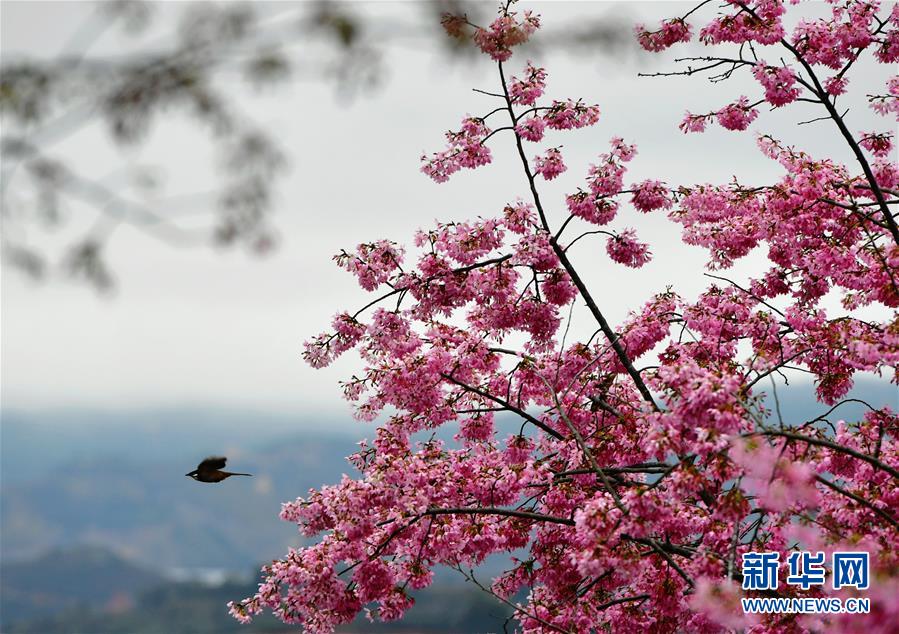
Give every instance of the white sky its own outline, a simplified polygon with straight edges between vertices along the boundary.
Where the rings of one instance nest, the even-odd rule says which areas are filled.
[[[409,245],[415,229],[433,223],[499,213],[504,203],[527,193],[506,136],[493,137],[495,164],[436,185],[419,172],[419,154],[443,148],[442,131],[456,127],[465,113],[482,114],[494,108],[490,98],[471,93],[470,88],[495,89],[495,67],[484,56],[474,66],[448,60],[435,39],[417,38],[386,45],[387,76],[377,91],[349,102],[324,83],[292,82],[258,95],[235,75],[226,80],[258,123],[273,129],[293,163],[280,185],[274,222],[280,233],[280,248],[268,258],[254,259],[239,251],[171,247],[125,226],[116,232],[107,254],[119,287],[109,298],[60,279],[35,285],[4,266],[2,278],[2,406],[20,408],[86,406],[223,405],[287,410],[348,412],[337,384],[357,367],[351,354],[326,370],[312,370],[301,361],[301,341],[325,329],[336,311],[361,306],[370,298],[330,261],[338,250],[384,236]],[[568,173],[541,189],[556,224],[563,218],[563,194],[580,185],[590,161],[607,150],[609,137],[622,136],[640,148],[627,182],[653,177],[675,184],[723,182],[738,174],[742,182],[770,182],[781,169],[756,151],[753,133],[730,133],[714,126],[703,135],[682,135],[676,127],[686,108],[700,113],[720,107],[744,93],[755,99],[759,87],[741,77],[713,87],[699,78],[638,79],[637,70],[670,70],[674,54],[615,57],[543,50],[530,53],[549,70],[548,97],[582,97],[601,105],[601,123],[585,131],[550,134],[544,147],[563,144]],[[644,216],[625,210],[612,227],[634,226],[652,248],[655,261],[637,272],[606,261],[603,241],[582,241],[571,253],[613,323],[669,284],[688,298],[704,288],[704,251],[679,245],[679,228],[659,214]],[[172,114],[143,148],[121,152],[108,143],[103,129],[94,125],[51,148],[56,155],[74,158],[85,174],[106,175],[112,184],[127,165],[156,165],[164,169],[166,193],[201,192],[207,180],[208,147],[193,120]],[[15,53],[52,54],[91,7],[85,3],[2,3],[2,49],[5,60]],[[813,153],[850,161],[828,122],[796,127],[795,122],[821,115],[812,105],[799,105],[786,112],[762,113],[751,130],[770,132]],[[629,22],[657,20],[683,11],[678,3],[521,3],[541,13],[548,30],[583,18],[616,15]],[[889,129],[890,121],[871,114],[862,100],[847,102],[851,130]],[[28,236],[37,245],[59,243],[90,224],[95,212],[73,206],[70,232]],[[857,96],[880,89],[886,81],[885,69],[859,66],[851,79]],[[383,18],[419,19],[411,3],[364,3],[359,10]],[[109,33],[90,51],[97,54],[120,49],[123,35]],[[675,54],[702,54],[700,48],[680,47]],[[749,267],[741,266],[733,276],[742,277]]]

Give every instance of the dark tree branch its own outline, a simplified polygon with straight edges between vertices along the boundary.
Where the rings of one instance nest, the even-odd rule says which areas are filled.
[[[448,374],[442,373],[441,376],[446,380],[466,390],[498,404],[504,408],[518,415],[558,440],[564,440],[563,436],[532,415],[505,400],[490,393],[462,382]]]
[[[742,437],[764,436],[781,437],[795,441],[823,447],[845,454],[866,462],[878,469],[890,474],[894,478],[899,479],[899,471],[871,456],[857,451],[849,447],[841,445],[822,439],[802,435],[787,431],[767,430],[759,431],[742,434]]]
[[[511,517],[535,521],[559,524],[571,526],[575,525],[574,520],[566,518],[560,518],[532,512],[498,508],[492,507],[479,507],[463,508],[430,508],[421,514],[426,516],[449,515],[493,515]]]

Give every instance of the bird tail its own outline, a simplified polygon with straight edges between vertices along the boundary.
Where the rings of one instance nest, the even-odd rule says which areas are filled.
[[[248,476],[252,477],[252,474],[246,473],[227,472],[223,472],[230,476]]]

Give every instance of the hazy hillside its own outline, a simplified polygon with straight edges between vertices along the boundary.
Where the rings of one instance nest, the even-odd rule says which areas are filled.
[[[298,629],[287,627],[272,617],[262,616],[249,626],[242,626],[228,615],[226,605],[229,600],[245,598],[256,590],[253,581],[231,580],[214,586],[195,582],[168,582],[98,547],[83,547],[55,553],[41,559],[3,567],[1,626],[4,633],[28,634],[195,634],[294,632]],[[443,581],[416,595],[416,603],[401,623],[373,624],[362,618],[340,631],[355,632],[458,634],[501,631],[503,622],[509,615],[508,609],[472,586]]]
[[[137,594],[164,581],[162,575],[123,560],[104,548],[84,546],[76,549],[56,549],[34,560],[17,563],[4,563],[0,568],[0,614],[9,615],[17,620],[42,616],[73,609],[83,609],[85,605],[103,606],[109,609],[129,605]]]

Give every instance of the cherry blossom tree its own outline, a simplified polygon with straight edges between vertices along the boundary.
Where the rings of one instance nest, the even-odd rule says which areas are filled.
[[[759,107],[782,108],[796,102],[811,103],[856,157],[852,165],[816,157],[763,134],[758,149],[782,168],[778,181],[672,186],[658,179],[631,183],[626,174],[637,148],[617,137],[588,169],[566,165],[559,146],[536,152],[531,146],[550,132],[590,127],[599,119],[599,107],[577,99],[546,100],[547,70],[512,60],[514,50],[538,31],[539,16],[504,5],[489,27],[474,26],[465,16],[447,15],[442,22],[450,36],[474,43],[496,66],[495,108],[446,134],[446,148],[423,158],[423,172],[437,182],[491,163],[493,143],[512,142],[520,160],[523,188],[496,216],[419,230],[412,249],[381,239],[334,258],[376,297],[356,312],[337,314],[330,331],[306,343],[305,359],[316,368],[355,348],[367,367],[342,385],[360,420],[379,421],[374,440],[350,458],[361,474],[284,505],[281,516],[318,541],[266,566],[257,595],[229,606],[242,622],[265,609],[311,632],[329,632],[364,610],[371,619],[396,620],[414,603],[409,593],[429,586],[436,565],[450,566],[512,609],[523,632],[895,631],[899,608],[899,419],[892,410],[868,405],[862,419],[832,423],[860,371],[896,379],[899,356],[899,232],[896,221],[899,181],[891,131],[852,131],[836,103],[851,86],[851,69],[864,54],[885,65],[899,62],[899,7],[884,9],[876,2],[832,2],[826,18],[801,20],[788,33],[785,3],[773,0],[729,0],[720,8],[705,2],[653,30],[637,27],[638,42],[650,52],[693,39],[694,24],[711,52],[677,73],[751,74],[759,90],[706,114],[687,114],[681,129],[695,133],[714,123],[739,132],[760,116]],[[633,214],[663,213],[683,227],[683,242],[707,248],[709,270],[725,269],[754,250],[766,251],[769,266],[741,285],[718,274],[695,302],[665,289],[614,328],[574,263],[576,243],[602,236],[609,258],[627,267],[642,267],[652,255],[633,229],[611,226]],[[775,589],[743,591],[740,558],[749,551],[778,552],[781,562],[798,550],[871,552],[871,613],[864,615],[743,615],[741,596],[853,597],[855,589],[782,585]],[[822,412],[806,420],[784,420],[764,394],[776,376],[801,371],[813,376]],[[870,105],[885,117],[899,115],[899,78],[894,78]],[[574,342],[567,327],[573,310],[585,311],[596,325],[593,336]],[[479,578],[476,567],[497,552],[509,554],[509,568],[492,580]],[[573,185],[563,201],[541,196],[541,183],[564,175]],[[442,442],[426,432],[450,426],[456,442]],[[873,306],[888,317],[876,322],[858,315]],[[828,310],[827,294],[841,298],[842,310]]]

